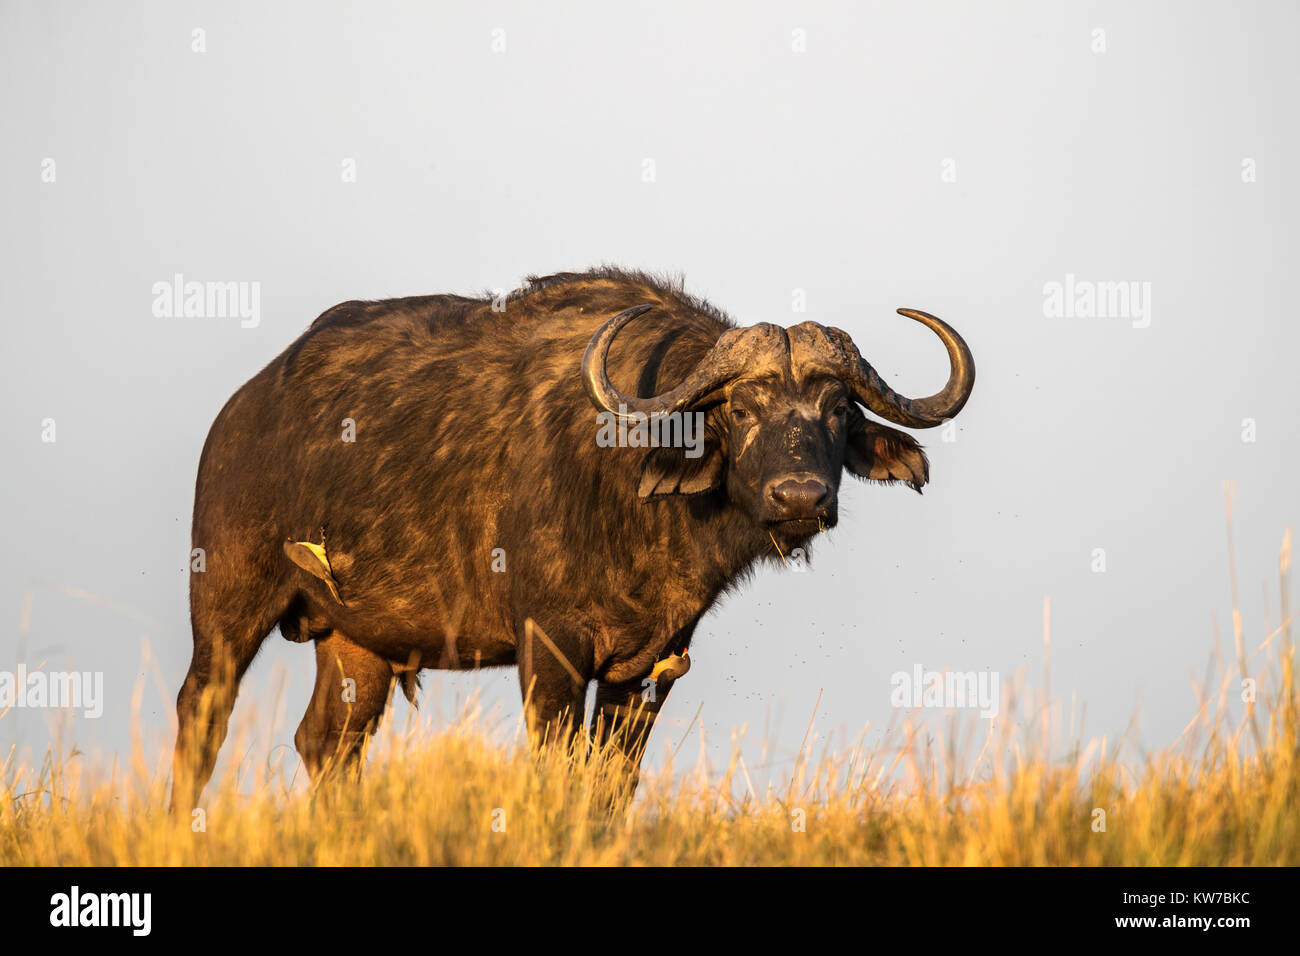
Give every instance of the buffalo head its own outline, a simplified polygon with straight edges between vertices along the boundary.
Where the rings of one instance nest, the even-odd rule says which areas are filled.
[[[679,448],[659,447],[646,456],[639,491],[642,498],[724,491],[731,502],[770,533],[790,543],[836,525],[838,488],[844,468],[863,479],[907,483],[919,492],[928,479],[928,460],[912,436],[868,419],[859,406],[891,422],[912,428],[938,427],[960,411],[971,394],[975,375],[973,359],[963,339],[943,321],[922,311],[898,310],[935,331],[947,349],[950,366],[949,381],[939,393],[913,400],[890,390],[843,330],[806,321],[788,329],[768,323],[728,330],[683,382],[661,394],[645,398],[626,395],[614,387],[605,368],[609,349],[620,328],[654,306],[641,304],[609,319],[591,339],[582,361],[584,385],[596,408],[619,415],[666,416],[674,413],[707,412],[705,452],[693,460]]]

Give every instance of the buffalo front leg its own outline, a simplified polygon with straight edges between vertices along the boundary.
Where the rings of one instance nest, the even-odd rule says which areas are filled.
[[[389,662],[354,643],[337,631],[333,631],[316,642],[317,675],[314,690],[305,715],[295,735],[295,744],[313,782],[317,784],[339,773],[349,776],[359,775],[364,744],[374,732],[386,708],[395,677]]]
[[[662,677],[656,681],[646,677],[615,683],[598,681],[590,728],[593,745],[600,748],[612,748],[626,759],[633,791],[639,779],[639,768],[652,728],[675,680]]]
[[[590,680],[590,661],[578,637],[557,631],[548,632],[530,618],[526,621],[517,655],[517,661],[529,736],[534,746],[571,746],[583,720],[587,686]]]

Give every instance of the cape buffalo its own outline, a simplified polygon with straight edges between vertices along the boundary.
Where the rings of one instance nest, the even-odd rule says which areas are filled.
[[[951,373],[941,392],[913,400],[891,391],[842,330],[817,324],[737,326],[717,308],[654,276],[608,268],[536,278],[502,300],[444,295],[343,303],[329,310],[228,401],[211,428],[199,463],[192,537],[206,553],[206,570],[191,575],[193,659],[178,698],[177,793],[192,806],[211,774],[240,680],[271,629],[316,646],[317,685],[294,740],[314,780],[344,764],[356,768],[361,746],[383,713],[395,681],[411,696],[419,669],[518,666],[531,733],[570,739],[582,722],[588,682],[597,681],[591,733],[606,742],[614,730],[635,774],[650,728],[672,685],[701,616],[761,560],[779,561],[837,522],[837,494],[843,469],[863,479],[921,487],[928,480],[928,459],[914,439],[863,414],[913,428],[936,427],[962,410],[976,375],[969,348],[951,327],[927,313],[899,310],[933,330],[947,349]],[[644,425],[685,418],[671,441],[647,445]]]

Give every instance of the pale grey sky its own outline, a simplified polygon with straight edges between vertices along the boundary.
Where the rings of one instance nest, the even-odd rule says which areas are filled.
[[[849,737],[891,721],[890,674],[923,667],[1041,675],[1043,597],[1053,603],[1052,692],[1086,705],[1088,731],[1119,735],[1140,701],[1142,742],[1169,744],[1191,717],[1216,615],[1231,647],[1222,482],[1237,483],[1236,546],[1249,645],[1278,623],[1276,554],[1285,528],[1300,523],[1296,361],[1300,327],[1289,281],[1298,257],[1296,5],[1288,3],[653,3],[124,3],[0,2],[0,187],[4,370],[0,670],[27,664],[106,672],[105,716],[70,727],[82,749],[125,754],[144,633],[166,688],[145,687],[141,715],[148,733],[162,733],[190,655],[185,566],[194,477],[205,432],[224,401],[326,308],[342,300],[513,287],[526,275],[607,263],[674,273],[743,323],[817,321],[845,328],[896,389],[924,395],[944,379],[943,351],[928,331],[893,314],[902,305],[940,314],[969,339],[980,377],[952,443],[925,432],[934,477],[925,495],[846,481],[840,526],[819,547],[810,573],[766,573],[705,620],[650,751],[654,763],[698,708],[719,756],[732,727],[749,724],[754,765],[767,727],[782,763],[797,748],[820,690],[819,730]],[[286,676],[283,720],[262,726],[264,747],[289,744],[312,683],[312,652],[273,637],[255,666],[236,716],[272,705],[279,668]],[[260,282],[260,322],[154,316],[152,285],[178,274],[197,281]],[[1045,285],[1136,282],[1142,309],[1117,317],[1045,315]],[[513,672],[426,678],[426,707],[446,713],[476,684],[511,717],[520,710]],[[46,746],[48,715],[14,711],[0,721],[0,746]],[[43,420],[55,419],[57,441],[42,442]]]

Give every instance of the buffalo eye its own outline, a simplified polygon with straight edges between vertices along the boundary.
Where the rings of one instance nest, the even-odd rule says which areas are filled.
[[[748,410],[737,406],[731,408],[730,413],[733,421],[739,424],[743,424],[749,420],[750,414]]]
[[[842,399],[833,406],[831,414],[835,419],[844,419],[847,415],[849,410],[847,401]]]

